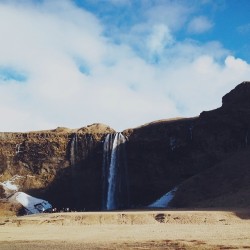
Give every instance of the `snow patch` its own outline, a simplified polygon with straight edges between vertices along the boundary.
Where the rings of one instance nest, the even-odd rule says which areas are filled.
[[[26,178],[23,176],[15,175],[9,180],[3,181],[5,182],[0,182],[0,185],[2,185],[4,189],[7,196],[9,196],[8,200],[12,202],[17,202],[21,204],[26,210],[27,214],[34,214],[43,212],[52,208],[51,204],[47,201],[37,198],[31,196],[23,192],[18,192],[19,188],[19,187],[15,182],[22,178]],[[31,176],[29,177],[33,177],[35,176]]]
[[[26,210],[28,214],[34,214],[43,212],[52,208],[52,205],[47,201],[37,198],[31,196],[23,192],[17,192],[14,197],[16,201],[20,203]]]
[[[148,206],[148,207],[153,208],[167,208],[170,202],[174,197],[176,190],[177,192],[177,187],[176,187],[170,191],[160,198],[153,203]]]
[[[3,187],[5,191],[6,195],[9,195],[13,193],[13,192],[17,192],[19,189],[19,187],[16,183],[15,185],[15,181],[17,181],[17,180],[25,177],[22,176],[16,175],[14,176],[9,180],[2,182],[0,182],[0,183]]]
[[[17,191],[18,190],[18,186],[12,183],[12,181],[8,180],[9,181],[4,181],[6,182],[1,183],[4,188],[14,191]]]

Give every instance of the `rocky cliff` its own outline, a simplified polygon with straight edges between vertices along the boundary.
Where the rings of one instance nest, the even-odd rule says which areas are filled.
[[[176,207],[199,206],[235,206],[239,204],[233,197],[240,197],[241,192],[245,194],[249,189],[250,177],[248,163],[250,152],[249,144],[250,122],[250,82],[243,82],[228,94],[224,96],[222,106],[215,110],[201,113],[198,117],[157,121],[137,128],[125,130],[123,134],[127,137],[126,147],[127,163],[127,181],[129,197],[129,207],[145,207],[172,189],[178,187],[176,194],[171,205]],[[115,131],[106,125],[95,124],[90,126],[76,130],[64,128],[58,128],[54,130],[25,133],[0,133],[0,182],[19,186],[19,190],[49,200],[55,207],[69,207],[76,210],[99,210],[102,206],[102,189],[103,143],[106,135]],[[6,190],[0,186],[0,197],[5,198],[16,190]],[[248,203],[242,202],[242,207]]]
[[[49,131],[42,131],[26,133],[0,133],[0,182],[18,187],[19,190],[48,200],[56,207],[61,208],[69,207],[76,210],[89,209],[96,209],[100,207],[102,162],[102,143],[103,139],[107,133],[115,133],[110,127],[100,124],[94,124],[87,127],[76,130],[72,130],[65,128],[59,128]],[[13,188],[4,190],[2,185],[0,194],[3,199],[17,191]]]
[[[172,189],[178,186],[178,190],[172,203],[174,207],[196,206],[199,200],[199,207],[209,199],[213,199],[221,195],[226,195],[237,190],[232,191],[231,185],[227,188],[223,188],[224,192],[219,192],[220,186],[219,180],[216,176],[221,175],[220,181],[223,181],[224,175],[227,183],[234,182],[236,177],[238,183],[241,183],[240,175],[245,177],[245,184],[250,181],[249,171],[247,158],[245,157],[245,167],[237,167],[237,160],[234,165],[225,163],[229,158],[233,159],[240,152],[245,152],[246,155],[250,154],[249,143],[250,121],[250,82],[243,82],[222,98],[223,102],[221,107],[215,110],[201,113],[199,117],[156,122],[134,129],[125,131],[129,139],[128,146],[128,161],[130,180],[131,200],[131,204],[142,205],[146,205],[150,203]],[[223,205],[215,202],[206,203],[206,205],[215,206],[236,206],[235,202],[231,201],[228,198]],[[226,174],[230,172],[235,172],[239,171],[238,175]],[[210,171],[209,177],[205,177],[205,173]],[[193,198],[196,194],[200,197],[198,200]],[[219,189],[216,192],[213,186],[215,186]],[[199,186],[203,182],[203,189]],[[220,167],[220,163],[225,167]],[[200,183],[195,178],[200,179]],[[240,187],[244,188],[244,183]]]

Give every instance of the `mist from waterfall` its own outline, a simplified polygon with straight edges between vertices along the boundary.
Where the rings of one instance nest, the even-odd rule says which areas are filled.
[[[103,149],[103,195],[102,206],[103,210],[112,210],[124,208],[128,207],[128,191],[127,174],[126,151],[125,149],[126,139],[120,132],[115,134],[108,134],[105,139]]]

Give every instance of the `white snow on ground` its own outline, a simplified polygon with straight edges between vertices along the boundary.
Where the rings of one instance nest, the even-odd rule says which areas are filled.
[[[23,192],[17,192],[15,195],[15,197],[16,201],[17,201],[25,207],[29,214],[34,214],[46,211],[47,210],[52,208],[51,204],[47,201],[33,197]]]
[[[16,192],[19,190],[19,186],[15,183],[15,181],[21,178],[25,178],[23,176],[15,175],[9,180],[3,181],[5,182],[0,182],[0,185],[2,185],[4,189],[9,201],[15,202],[19,202],[26,210],[28,214],[31,214],[40,213],[52,208],[51,204],[47,201],[33,197],[23,192]]]
[[[176,187],[170,191],[160,198],[153,203],[148,206],[148,207],[153,208],[167,208],[170,202],[174,197],[176,190],[177,192],[177,187]]]
[[[18,186],[14,184],[9,180],[7,181],[6,181],[2,183],[1,183],[3,187],[9,189],[10,190],[17,191],[18,190]]]
[[[14,194],[12,193],[15,192],[19,190],[19,187],[16,183],[15,185],[15,181],[21,178],[25,178],[22,176],[17,175],[13,176],[10,180],[3,181],[5,182],[0,182],[0,185],[2,185],[5,191],[6,195]]]

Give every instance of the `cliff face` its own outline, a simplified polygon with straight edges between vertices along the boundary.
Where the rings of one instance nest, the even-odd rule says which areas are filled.
[[[131,130],[124,131],[129,138],[128,146],[128,157],[131,203],[135,205],[146,205],[151,203],[158,198],[175,187],[179,186],[187,180],[194,176],[198,176],[208,170],[213,168],[233,155],[241,151],[249,151],[250,111],[250,82],[244,82],[223,97],[223,106],[217,109],[207,112],[202,112],[199,117],[156,122]],[[172,203],[173,206],[182,207],[194,205],[191,195],[189,201],[185,203],[181,201],[185,195],[185,190],[190,190],[187,183],[184,188],[177,191],[176,197]],[[206,197],[206,190],[203,189],[204,194],[199,194],[203,197]],[[192,189],[195,189],[196,185],[195,180],[192,184]],[[218,170],[218,174],[223,175],[224,170]],[[216,176],[217,172],[215,168],[213,172]],[[207,185],[213,185],[211,180]],[[230,201],[226,205],[231,206]],[[203,176],[203,183],[206,179]],[[233,175],[231,179],[233,182]]]
[[[77,130],[73,130],[62,128],[50,131],[46,131],[25,133],[0,133],[0,181],[4,183],[7,179],[9,183],[19,187],[19,190],[48,200],[56,207],[69,207],[76,210],[87,209],[96,209],[100,207],[101,193],[102,149],[102,140],[106,134],[114,132],[111,128],[100,124],[96,124]],[[13,191],[1,192],[3,198],[15,192],[15,188]]]
[[[140,207],[148,205],[173,188],[179,186],[172,204],[177,207],[209,205],[214,206],[222,203],[208,202],[212,199],[221,201],[216,191],[225,177],[227,184],[219,194],[224,197],[233,190],[238,193],[237,187],[243,189],[247,184],[230,186],[230,182],[245,183],[250,183],[249,171],[246,163],[250,152],[249,144],[250,122],[250,82],[243,82],[228,94],[223,97],[223,105],[219,109],[201,113],[199,117],[158,121],[137,128],[125,130],[123,134],[127,137],[126,147],[127,163],[127,181],[130,207]],[[9,181],[19,186],[19,190],[50,201],[55,207],[67,207],[78,210],[96,210],[101,209],[103,182],[102,178],[103,156],[103,142],[107,134],[116,132],[105,125],[95,124],[78,130],[62,128],[50,131],[23,133],[0,133],[0,182]],[[239,170],[242,174],[237,174],[237,159],[244,153],[242,166]],[[2,198],[9,194],[0,186],[0,194]],[[225,198],[225,205],[233,205],[230,200]],[[235,164],[229,164],[229,157]],[[213,178],[213,174],[222,177]],[[218,184],[213,184],[212,178]],[[244,182],[240,182],[244,175]]]

